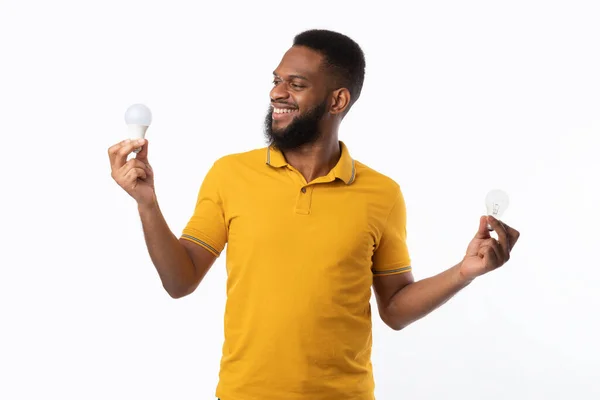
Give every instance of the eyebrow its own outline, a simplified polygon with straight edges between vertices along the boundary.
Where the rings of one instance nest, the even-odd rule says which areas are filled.
[[[309,79],[308,78],[301,75],[297,75],[296,74],[292,75],[289,75],[289,78],[292,79],[299,79],[309,81]],[[273,72],[274,77],[282,78],[276,73],[276,72]]]

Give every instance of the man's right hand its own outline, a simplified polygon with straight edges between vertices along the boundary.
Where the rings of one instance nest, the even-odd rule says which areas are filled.
[[[148,160],[148,141],[145,139],[127,139],[110,147],[108,151],[111,167],[111,176],[125,191],[135,199],[139,206],[151,205],[156,201],[155,194],[153,172]],[[127,158],[137,147],[142,147],[141,151],[133,158],[127,160]]]

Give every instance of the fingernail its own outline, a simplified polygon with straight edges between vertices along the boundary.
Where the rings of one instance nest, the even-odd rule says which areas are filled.
[[[140,139],[137,139],[136,143],[138,144],[142,144],[144,143],[144,139],[138,138]]]

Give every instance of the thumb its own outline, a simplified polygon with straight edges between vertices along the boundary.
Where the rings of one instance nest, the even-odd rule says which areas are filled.
[[[480,218],[478,231],[475,235],[475,238],[480,239],[486,239],[491,237],[489,231],[487,227],[488,219],[487,221],[487,216],[481,216]]]

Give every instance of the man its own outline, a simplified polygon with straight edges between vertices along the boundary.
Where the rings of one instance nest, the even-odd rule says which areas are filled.
[[[270,107],[266,119],[267,147],[222,157],[215,162],[200,187],[195,210],[179,238],[171,232],[160,211],[153,185],[153,173],[148,160],[148,141],[124,141],[109,148],[113,177],[137,202],[148,250],[165,289],[175,299],[193,292],[227,244],[227,299],[225,315],[225,334],[217,396],[222,400],[365,400],[374,398],[374,382],[371,363],[371,327],[370,290],[373,286],[381,319],[396,331],[430,313],[479,276],[505,264],[520,233],[496,219],[482,216],[475,236],[460,263],[431,278],[414,282],[406,240],[406,211],[399,184],[352,158],[345,144],[338,139],[339,125],[360,95],[364,78],[365,60],[359,45],[346,36],[323,29],[300,33],[275,70]],[[143,148],[136,158],[126,161],[132,150],[143,144]],[[498,241],[490,236],[487,223],[497,232]]]

